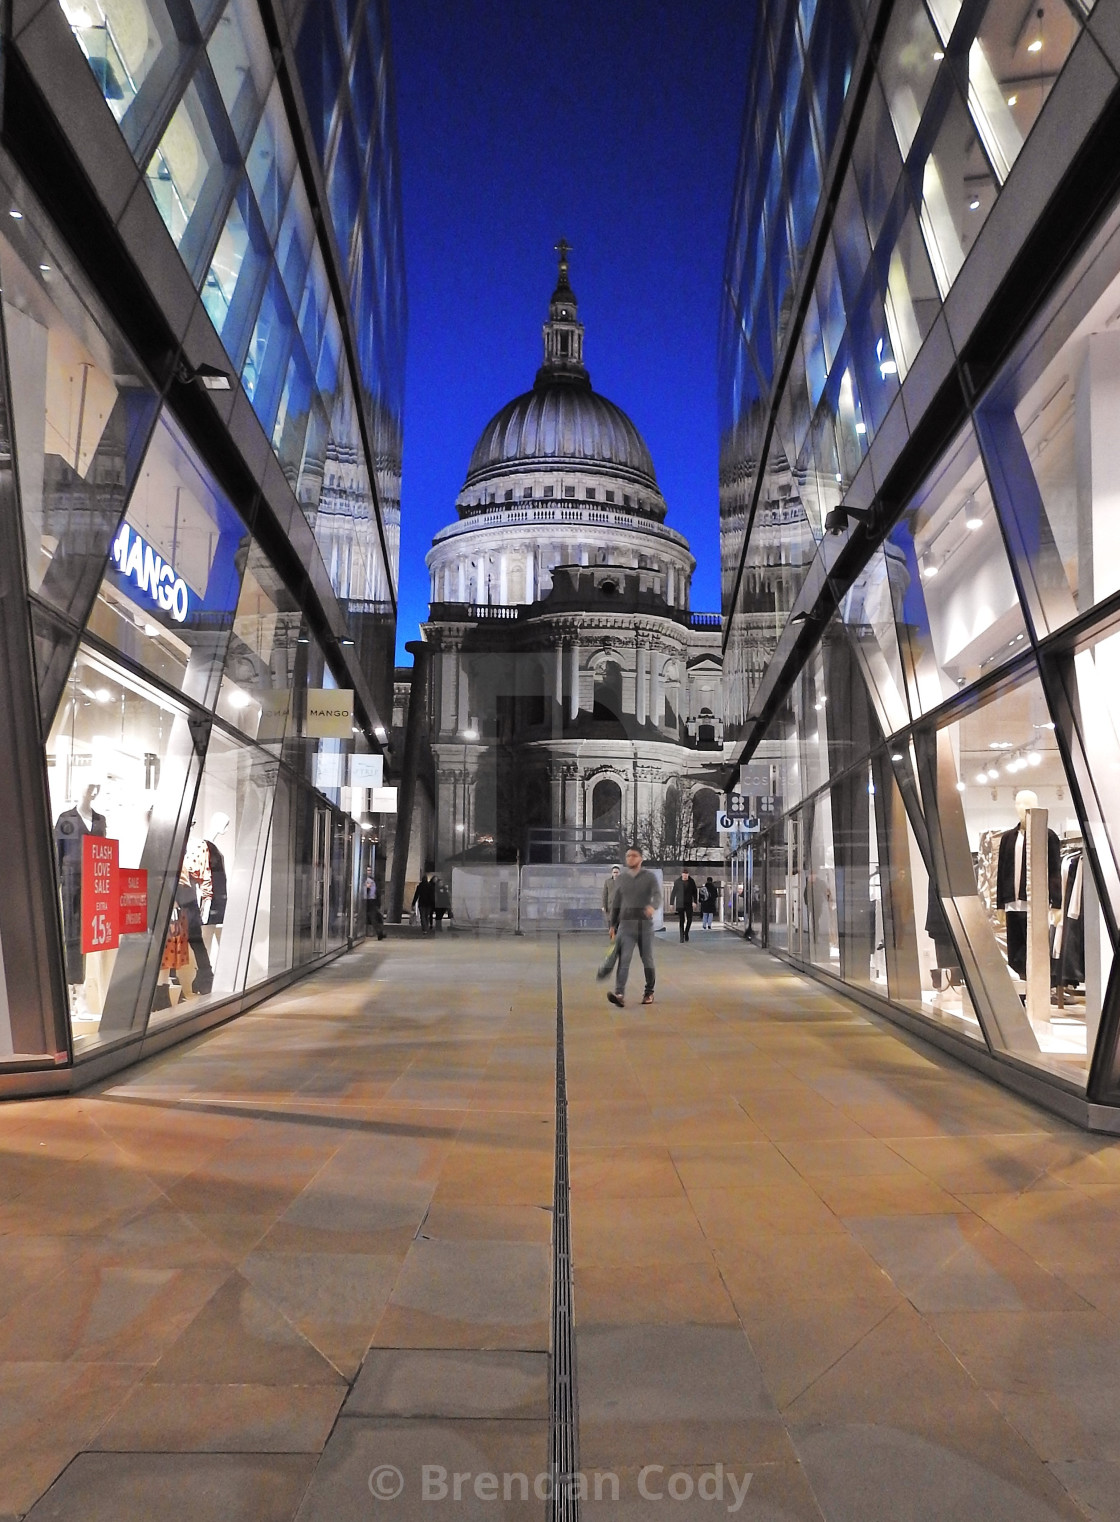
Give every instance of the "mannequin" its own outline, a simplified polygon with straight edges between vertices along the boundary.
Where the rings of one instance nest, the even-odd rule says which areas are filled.
[[[219,811],[212,815],[204,845],[207,855],[206,876],[203,880],[204,888],[200,888],[200,910],[203,927],[203,938],[212,962],[217,958],[228,895],[225,858],[215,841],[230,828],[229,816]]]
[[[186,995],[208,995],[212,990],[213,976],[208,952],[203,938],[200,905],[200,893],[209,894],[208,854],[205,842],[198,837],[196,824],[192,822],[190,834],[184,856],[176,892],[176,903],[186,919],[188,938],[194,969],[192,978],[185,967],[177,975]]]
[[[76,1002],[80,986],[85,982],[85,960],[81,948],[81,907],[82,839],[86,835],[106,836],[106,817],[94,810],[93,805],[101,789],[100,782],[91,780],[84,786],[75,805],[63,811],[54,823],[54,837],[60,884],[67,982],[70,986],[72,1007]]]
[[[1027,942],[1027,912],[1026,818],[1028,810],[1040,808],[1037,795],[1032,790],[1021,790],[1015,796],[1015,806],[1020,822],[1015,829],[1004,832],[999,841],[996,906],[1006,911],[1008,965],[1019,978],[1026,978]],[[1062,896],[1060,843],[1055,831],[1047,830],[1047,889],[1049,909],[1060,909]]]

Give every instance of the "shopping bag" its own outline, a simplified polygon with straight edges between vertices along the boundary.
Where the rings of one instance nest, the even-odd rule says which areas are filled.
[[[619,955],[619,943],[616,936],[609,944],[607,951],[596,972],[597,980],[603,980],[609,976],[614,967]]]

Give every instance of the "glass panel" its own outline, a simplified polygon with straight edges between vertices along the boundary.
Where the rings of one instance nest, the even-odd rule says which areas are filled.
[[[267,41],[255,0],[231,0],[220,17],[208,45],[208,54],[221,97],[224,103],[240,147],[244,149],[251,137],[258,120],[272,80],[273,71]]]
[[[900,639],[912,704],[917,712],[930,710],[965,686],[1023,652],[1028,636],[973,432],[968,427],[949,456],[888,537],[897,564],[897,588],[901,590]]]
[[[47,746],[47,763],[60,889],[66,970],[76,1051],[132,1029],[138,1016],[136,998],[162,936],[161,905],[169,912],[172,883],[178,872],[182,808],[197,775],[197,738],[186,712],[107,661],[83,649],[77,655]],[[82,952],[82,842],[87,833],[116,841],[121,868],[145,868],[148,873],[148,932],[122,935],[120,948]]]
[[[242,381],[248,396],[263,426],[271,432],[290,353],[295,326],[290,307],[279,277],[274,274],[269,279],[256,321],[242,372]]]
[[[249,552],[226,657],[225,672],[216,712],[250,739],[265,747],[280,747],[293,721],[293,698],[298,670],[306,668],[306,638],[299,606],[255,541]]]
[[[988,155],[1001,183],[1007,176],[1082,28],[1069,6],[1059,3],[1025,9],[1014,0],[992,0],[969,52],[969,106]]]
[[[31,208],[0,237],[0,266],[30,590],[78,623],[84,621],[104,570],[108,550],[136,475],[158,405],[154,392],[142,381],[138,364],[83,288],[70,282],[67,256],[39,239]],[[71,645],[57,680],[62,683],[74,652]]]
[[[890,255],[884,307],[893,355],[898,363],[900,379],[905,377],[940,310],[940,298],[916,218],[912,210],[908,209]]]
[[[248,181],[245,177],[238,188],[216,248],[202,291],[203,302],[235,367],[241,368],[251,322],[255,316],[262,286],[270,261],[270,250]]]
[[[941,884],[942,903],[951,920],[950,904],[961,917],[962,945],[976,959],[973,971],[988,1004],[988,1035],[994,1044],[1083,1083],[1086,1075],[1087,1008],[1100,1018],[1100,952],[1091,990],[1087,984],[1083,939],[1087,913],[1099,923],[1096,901],[1083,862],[1083,839],[1040,682],[1033,676],[941,731],[938,738],[937,803],[950,871],[970,870],[975,884],[975,899],[962,900],[959,885]],[[1025,827],[1028,818],[1038,852],[1037,864],[1029,860]],[[971,911],[977,898],[984,914]]]
[[[122,121],[156,62],[166,50],[179,48],[178,40],[166,8],[159,0],[61,0],[63,11],[90,65],[107,103],[118,121]]]
[[[877,241],[901,173],[902,163],[882,92],[877,80],[872,80],[853,154],[854,171],[871,240]],[[837,249],[842,262],[849,257],[845,247],[843,229],[837,229]],[[857,276],[862,273],[866,261],[859,259]],[[854,294],[855,287],[849,282],[849,301]],[[849,223],[852,215],[850,211],[843,224]]]
[[[179,104],[146,170],[147,183],[158,210],[177,246],[182,247],[196,210],[202,206],[204,216],[213,194],[203,197],[211,172],[221,173],[221,158],[197,85],[192,83]],[[191,243],[199,241],[197,225]]]
[[[941,294],[946,296],[996,197],[997,186],[965,104],[954,90],[933,147],[923,168],[921,226]]]
[[[906,727],[910,718],[896,622],[901,616],[903,595],[908,579],[906,561],[894,545],[876,550],[870,562],[848,592],[841,607],[841,615],[855,649],[882,731],[888,735]]]
[[[285,116],[278,85],[274,85],[266,110],[260,121],[246,161],[246,166],[268,234],[274,238],[278,230],[295,169],[295,152]]]
[[[152,1007],[153,1022],[177,1016],[191,1009],[241,991],[250,980],[251,939],[266,866],[266,851],[278,762],[264,753],[215,731],[210,741],[175,892],[175,907],[166,937]]]
[[[87,627],[151,673],[208,708],[215,700],[250,541],[243,522],[189,448],[166,412],[154,435],[122,525],[112,543],[109,564]]]
[[[902,157],[906,158],[914,142],[944,51],[934,32],[922,0],[901,0],[894,9],[882,47],[879,69]]]

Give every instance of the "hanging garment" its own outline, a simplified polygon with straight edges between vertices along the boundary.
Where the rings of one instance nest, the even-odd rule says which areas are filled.
[[[106,817],[91,810],[91,822],[88,826],[77,808],[73,807],[60,814],[54,825],[54,840],[59,872],[67,983],[82,984],[85,979],[85,961],[81,948],[81,900],[82,840],[85,835],[106,836]]]
[[[996,907],[1005,909],[1013,907],[1025,911],[1027,901],[1025,831],[1021,824],[1001,835],[998,849]],[[1048,890],[1049,908],[1060,908],[1062,891],[1061,874],[1061,851],[1059,839],[1054,830],[1047,830]]]
[[[210,886],[210,910],[205,922],[210,925],[221,925],[224,921],[228,895],[227,873],[223,854],[214,842],[206,840],[205,844],[208,852],[208,867]]]
[[[1054,953],[1055,965],[1055,982],[1067,986],[1076,986],[1085,982],[1084,935],[1084,923],[1082,911],[1083,856],[1078,850],[1064,858],[1062,864],[1063,893],[1062,898],[1062,918],[1057,931]]]

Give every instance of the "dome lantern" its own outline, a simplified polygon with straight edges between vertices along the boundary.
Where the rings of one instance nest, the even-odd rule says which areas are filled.
[[[579,323],[576,297],[570,285],[568,256],[572,248],[562,237],[555,246],[559,259],[558,281],[550,302],[549,317],[543,328],[544,362],[537,375],[535,385],[538,389],[560,381],[590,387],[590,379],[583,363],[583,326]]]

